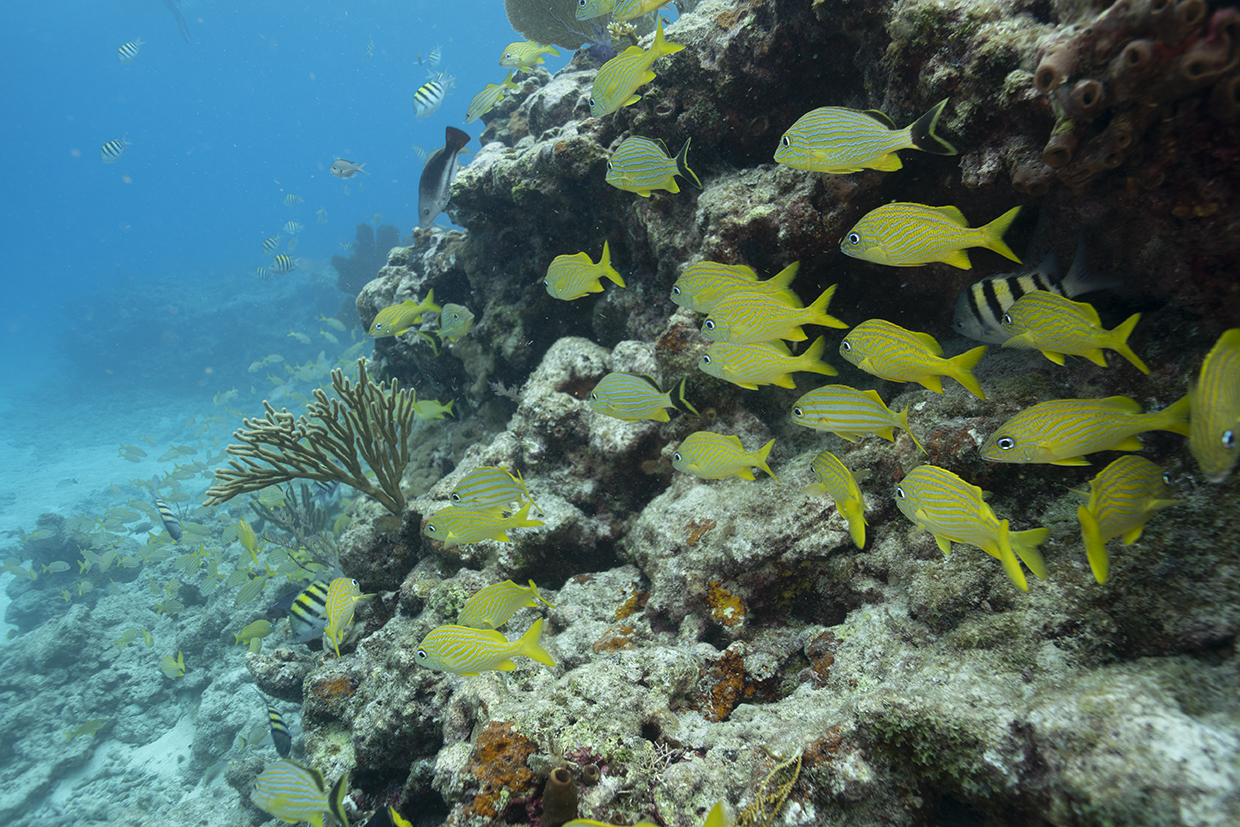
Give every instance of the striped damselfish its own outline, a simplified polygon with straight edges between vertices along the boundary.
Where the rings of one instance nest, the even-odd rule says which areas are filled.
[[[601,278],[607,278],[620,287],[625,287],[625,282],[618,272],[610,265],[609,243],[605,241],[600,260],[596,263],[592,261],[587,253],[583,252],[572,255],[558,255],[551,263],[543,280],[548,292],[552,297],[565,300],[573,300],[594,293],[602,291]]]
[[[664,38],[662,17],[657,24],[655,39],[649,50],[644,50],[639,46],[631,46],[622,53],[607,61],[598,71],[594,79],[589,104],[592,117],[599,118],[640,100],[641,96],[636,94],[636,89],[657,78],[650,68],[657,58],[685,49],[683,44],[670,43]]]
[[[1227,478],[1240,455],[1240,355],[1240,328],[1232,328],[1223,333],[1205,358],[1197,382],[1190,387],[1191,423],[1189,446],[1191,452],[1209,482],[1220,483]]]
[[[278,234],[269,237],[262,242],[262,251],[266,254],[272,254],[279,245],[280,241]]]
[[[907,407],[897,415],[885,405],[875,390],[861,391],[845,385],[828,385],[806,393],[792,407],[792,419],[798,424],[818,430],[829,431],[850,442],[855,441],[862,435],[876,434],[894,443],[894,428],[899,427],[906,431],[919,450],[926,451],[909,428]]]
[[[858,485],[858,479],[865,479],[869,472],[861,471],[856,477],[832,452],[822,451],[811,463],[817,482],[806,487],[804,492],[811,495],[824,494],[831,496],[841,516],[846,520],[851,538],[859,549],[864,548],[866,523],[864,515],[864,501]]]
[[[270,267],[271,272],[278,274],[285,274],[290,272],[297,266],[291,256],[284,254],[279,254],[273,258]]]
[[[400,303],[387,306],[380,310],[374,319],[368,331],[369,335],[376,338],[401,335],[414,325],[421,323],[424,313],[441,311],[441,307],[434,303],[433,288],[421,302],[411,298]]]
[[[543,55],[559,56],[558,50],[553,46],[544,46],[532,41],[528,40],[523,42],[515,42],[508,45],[505,49],[499,61],[501,67],[513,69],[520,72],[531,72],[534,67],[545,62]]]
[[[352,623],[356,604],[361,597],[359,585],[355,579],[344,577],[337,577],[332,580],[328,587],[325,614],[327,622],[324,632],[333,643],[337,657],[340,658],[339,645]]]
[[[751,468],[760,468],[773,478],[778,480],[767,463],[767,458],[776,440],[772,439],[755,452],[745,451],[739,437],[732,435],[723,435],[711,432],[700,431],[688,435],[673,454],[673,467],[703,479],[721,479],[731,476],[737,476],[749,480],[755,479]]]
[[[796,388],[792,374],[799,371],[831,376],[838,374],[835,369],[820,359],[825,347],[825,340],[820,335],[803,354],[794,357],[783,341],[749,344],[734,344],[714,341],[699,359],[698,368],[709,375],[725,380],[746,389],[757,390],[759,385],[772,384],[787,388]]]
[[[326,612],[329,583],[325,581],[315,581],[303,590],[290,605],[288,612],[292,639],[297,643],[307,643],[321,636],[327,623]]]
[[[595,412],[625,421],[652,420],[666,423],[670,418],[667,409],[676,409],[676,404],[671,400],[672,391],[663,392],[653,377],[623,372],[613,372],[604,376],[590,393],[589,402],[591,409]],[[698,412],[684,397],[685,378],[678,385],[678,397],[681,404],[696,416]]]
[[[500,507],[471,507],[451,505],[435,513],[427,521],[423,531],[430,539],[442,541],[445,548],[488,540],[511,542],[507,535],[508,530],[515,527],[533,527],[545,525],[541,521],[528,519],[530,503],[526,503],[514,515],[506,516]]]
[[[283,759],[267,767],[255,780],[250,799],[261,810],[287,823],[293,824],[304,821],[316,827],[323,827],[323,815],[330,811],[342,826],[350,824],[343,804],[348,791],[348,772],[344,773],[329,791],[320,772],[287,759]]]
[[[852,257],[889,266],[905,267],[941,262],[963,269],[972,269],[965,247],[984,247],[1019,263],[1019,259],[1003,241],[1002,236],[1022,208],[1015,207],[988,224],[978,228],[971,228],[960,210],[952,206],[937,207],[907,202],[894,202],[872,210],[853,226],[840,243],[841,252]]]
[[[133,41],[127,42],[118,48],[118,61],[122,64],[127,64],[133,61],[138,55],[141,46],[146,44],[139,38],[138,38]]]
[[[1010,418],[987,439],[980,450],[983,457],[991,461],[1011,463],[1039,463],[1072,466],[1090,464],[1083,455],[1105,450],[1138,451],[1144,446],[1136,436],[1147,431],[1164,430],[1188,436],[1189,400],[1187,396],[1158,412],[1142,413],[1140,404],[1124,395],[1098,399],[1072,399],[1054,400],[1034,405]]]
[[[1109,571],[1109,557],[1105,543],[1115,537],[1122,537],[1125,545],[1130,545],[1140,537],[1145,523],[1160,510],[1175,505],[1178,501],[1170,498],[1171,491],[1165,471],[1147,459],[1133,455],[1126,455],[1109,464],[1090,483],[1089,502],[1078,507],[1078,516],[1082,530],[1082,537],[1091,569],[1098,583],[1106,583]]]
[[[984,499],[984,493],[979,487],[969,484],[951,471],[932,465],[923,465],[912,470],[898,485],[895,492],[896,505],[903,514],[920,528],[930,531],[944,554],[950,554],[952,541],[977,546],[1000,560],[1009,579],[1022,590],[1028,591],[1028,583],[1016,557],[1020,558],[1035,576],[1044,580],[1047,574],[1045,563],[1037,547],[1049,537],[1049,529],[1041,528],[1011,533],[1007,520],[999,520]]]
[[[555,607],[540,596],[532,579],[527,587],[518,585],[513,580],[505,580],[482,588],[471,596],[460,610],[458,621],[459,625],[484,629],[497,629],[505,624],[521,608],[538,606],[540,602],[551,608]]]
[[[555,660],[539,645],[544,621],[540,617],[517,641],[509,641],[499,631],[477,629],[461,625],[445,625],[432,630],[420,643],[414,655],[418,663],[430,669],[465,676],[473,676],[485,671],[511,671],[517,668],[511,658],[517,656],[528,657],[551,667],[556,667]]]
[[[762,292],[790,307],[799,308],[803,306],[801,300],[789,287],[799,270],[799,262],[795,262],[767,281],[759,281],[757,273],[751,268],[743,265],[726,265],[711,261],[701,261],[687,267],[674,284],[671,293],[672,302],[687,309],[709,314],[715,303],[737,290],[756,291]]]
[[[111,140],[105,143],[101,148],[100,154],[102,163],[109,164],[113,163],[120,158],[125,151],[132,143],[127,141],[127,133],[120,138]]]
[[[434,113],[443,102],[448,92],[455,90],[455,78],[441,71],[438,75],[434,76],[415,91],[413,98],[413,106],[416,117],[425,117]]]
[[[265,706],[271,731],[273,742],[278,754],[283,758],[287,758],[290,753],[292,740],[290,732],[281,715],[271,702],[260,692],[255,689]]]
[[[811,324],[835,328],[847,328],[847,324],[826,312],[837,285],[831,285],[807,308],[790,307],[775,297],[760,291],[738,289],[713,303],[710,314],[703,324],[701,333],[710,341],[721,341],[736,344],[758,343],[779,340],[800,341],[807,338],[800,325]]]
[[[512,80],[513,72],[510,72],[500,84],[486,84],[483,89],[473,98],[467,110],[466,117],[466,124],[475,121],[483,115],[488,113],[504,96],[507,90],[519,88]]]
[[[820,107],[802,116],[784,133],[774,157],[775,161],[789,168],[836,174],[857,172],[863,169],[874,169],[887,172],[902,169],[902,163],[896,151],[903,149],[916,149],[936,155],[956,155],[957,151],[954,146],[937,135],[934,130],[947,102],[946,98],[906,128],[900,130],[886,114],[875,110],[858,110],[840,107]]]
[[[700,189],[702,185],[699,178],[687,165],[687,155],[692,138],[688,138],[675,158],[671,158],[664,143],[632,135],[623,141],[616,149],[608,161],[605,179],[607,183],[621,190],[636,193],[643,197],[649,197],[654,190],[665,190],[677,194],[680,190],[674,176],[678,175]]]
[[[930,334],[911,331],[887,321],[879,319],[871,319],[856,326],[844,337],[839,349],[843,358],[866,372],[883,379],[899,382],[917,382],[935,393],[942,393],[941,376],[947,376],[955,380],[980,399],[986,399],[972,371],[985,353],[985,345],[949,359],[942,358],[942,348]]]
[[[1148,374],[1149,370],[1128,345],[1127,340],[1140,317],[1140,313],[1135,314],[1111,331],[1103,328],[1097,311],[1089,303],[1077,302],[1052,292],[1034,291],[1017,300],[1003,317],[1003,327],[1010,336],[1002,347],[1037,349],[1052,362],[1063,366],[1065,355],[1082,356],[1103,367],[1108,366],[1102,349],[1113,349],[1142,372]]]
[[[173,540],[179,542],[182,536],[182,527],[179,518],[171,508],[156,492],[153,485],[147,484],[166,531]]]

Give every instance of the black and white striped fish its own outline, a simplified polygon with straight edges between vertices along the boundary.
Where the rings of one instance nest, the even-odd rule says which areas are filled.
[[[269,721],[273,742],[278,754],[283,758],[287,758],[290,753],[292,740],[290,732],[281,715],[267,698],[256,689],[265,706]]]
[[[171,508],[156,492],[153,486],[149,488],[153,497],[154,503],[159,512],[166,531],[171,536],[173,540],[179,542],[182,536],[182,529],[180,521],[176,514]]]
[[[107,142],[101,148],[101,161],[106,164],[110,164],[118,160],[125,151],[127,147],[133,145],[126,138],[127,132],[119,139],[115,139]]]
[[[261,280],[268,280],[272,278],[272,273],[265,267],[260,266],[256,268],[255,275]]]
[[[272,272],[279,274],[284,274],[292,271],[296,266],[294,260],[289,256],[281,253],[273,258],[270,268]]]
[[[322,636],[327,623],[326,612],[329,583],[325,581],[315,581],[299,594],[289,608],[290,629],[293,641],[297,643],[307,643]]]
[[[443,102],[447,94],[455,88],[455,77],[441,72],[423,85],[414,93],[413,106],[416,117],[425,117],[434,113]]]
[[[432,70],[437,69],[441,62],[442,58],[442,47],[438,44],[430,53],[428,57],[427,62]]]
[[[121,64],[126,64],[132,62],[137,56],[141,46],[146,44],[139,38],[126,43],[118,48],[118,59]]]
[[[280,243],[278,234],[267,238],[262,243],[262,249],[264,253],[269,254],[275,251]]]

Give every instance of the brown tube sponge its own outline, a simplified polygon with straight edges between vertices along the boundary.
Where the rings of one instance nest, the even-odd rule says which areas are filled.
[[[1039,91],[1046,93],[1055,89],[1063,83],[1075,70],[1078,57],[1076,46],[1071,42],[1056,43],[1049,49],[1040,62],[1034,74],[1034,85]]]
[[[1054,171],[1039,158],[1035,156],[1017,164],[1012,173],[1012,186],[1016,190],[1034,197],[1040,197],[1047,194],[1055,178]]]
[[[565,768],[557,768],[551,772],[544,788],[543,797],[543,811],[542,824],[546,827],[561,827],[567,822],[577,817],[578,800],[576,786],[570,773]]]
[[[1102,109],[1106,94],[1105,86],[1099,81],[1091,78],[1087,78],[1079,81],[1075,84],[1067,97],[1066,110],[1071,118],[1089,118],[1095,115]]]
[[[1043,162],[1048,166],[1055,169],[1059,169],[1067,165],[1072,159],[1076,151],[1078,140],[1073,130],[1057,128],[1044,148],[1042,155]]]
[[[1181,79],[1195,88],[1213,81],[1232,70],[1240,59],[1240,13],[1233,8],[1219,10],[1211,19],[1206,37],[1188,47],[1176,62],[1176,67]]]
[[[1209,110],[1214,117],[1223,121],[1234,121],[1240,114],[1240,75],[1230,75],[1217,82],[1212,89],[1209,100]]]
[[[581,780],[583,785],[588,786],[593,786],[598,784],[601,779],[601,773],[598,765],[590,764],[582,768],[581,773]]]
[[[1165,41],[1178,29],[1175,0],[1149,0],[1145,4],[1140,17],[1139,28],[1153,33],[1161,40]]]
[[[1111,62],[1109,69],[1111,81],[1111,91],[1116,103],[1140,97],[1140,90],[1147,80],[1152,77],[1158,67],[1155,49],[1155,41],[1148,39],[1133,39],[1123,49]]]

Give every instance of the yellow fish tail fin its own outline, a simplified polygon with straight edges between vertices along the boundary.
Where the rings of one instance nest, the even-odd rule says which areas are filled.
[[[687,377],[684,377],[679,384],[678,389],[678,397],[679,403],[695,416],[700,416],[700,414],[696,408],[686,400],[684,393],[685,385],[687,381]]]
[[[440,306],[434,303],[433,287],[428,292],[426,297],[421,304],[420,309],[429,312],[438,312],[442,310]]]
[[[1021,264],[1020,258],[1016,256],[1003,240],[1003,236],[1022,208],[1018,206],[1006,212],[991,222],[980,228],[982,240],[980,245]]]
[[[535,527],[545,525],[541,521],[529,519],[528,514],[531,504],[526,502],[522,507],[512,518],[509,528],[516,527]]]
[[[858,549],[863,549],[865,545],[865,529],[868,524],[864,517],[864,509],[863,504],[851,498],[841,503],[837,501],[837,507],[845,518],[847,522],[851,538]]]
[[[1109,574],[1109,557],[1106,547],[1105,541],[1101,538],[1098,524],[1093,514],[1083,505],[1078,507],[1078,516],[1082,530],[1082,537],[1091,569],[1098,583],[1105,584]]]
[[[685,48],[684,44],[671,43],[665,40],[664,36],[662,16],[659,16],[657,26],[655,40],[648,53],[648,66],[660,56],[667,55],[677,52]]]
[[[753,459],[756,466],[760,468],[773,478],[779,481],[779,479],[773,472],[768,465],[767,460],[775,442],[775,439],[771,439],[756,453]]]
[[[934,107],[909,126],[907,130],[912,147],[928,153],[939,155],[957,155],[957,150],[953,145],[936,134],[936,128],[939,120],[949,100],[945,99]]]
[[[1009,579],[1023,591],[1028,591],[1028,582],[1013,551],[1008,521],[1003,519],[1000,523],[1000,531],[998,540],[999,552],[998,556]]]
[[[827,327],[846,329],[849,325],[830,315],[826,311],[838,285],[830,285],[807,309],[808,318],[805,324],[816,324]]]
[[[802,355],[798,357],[791,372],[796,371],[808,372],[831,376],[837,375],[838,371],[820,358],[825,350],[825,337],[819,336]]]
[[[601,272],[600,278],[607,278],[620,287],[626,287],[625,283],[621,275],[615,269],[611,267],[610,260],[609,242],[605,240],[603,250],[600,258],[599,265]]]
[[[536,606],[537,602],[541,602],[551,608],[555,608],[555,606],[547,601],[540,595],[532,578],[529,582],[529,587],[533,597],[536,602],[529,605]]]
[[[896,424],[906,432],[920,451],[923,453],[928,453],[912,431],[909,426],[908,419],[908,407],[905,407],[900,413],[896,415]],[[888,438],[894,442],[894,434]]]
[[[985,399],[984,394],[976,378],[973,373],[973,369],[985,354],[987,347],[982,346],[970,350],[949,360],[950,371],[947,375],[954,379],[979,399]]]
[[[1148,426],[1147,430],[1165,430],[1185,436],[1189,436],[1189,414],[1190,408],[1189,397],[1187,393],[1173,404],[1154,414],[1150,414],[1151,420]]]
[[[1140,318],[1141,314],[1137,313],[1130,317],[1110,332],[1110,339],[1106,346],[1117,352],[1143,373],[1149,374],[1149,369],[1137,355],[1132,350],[1127,341]]]
[[[690,182],[698,189],[702,189],[702,185],[700,180],[696,174],[688,167],[687,160],[687,155],[691,141],[691,137],[686,139],[685,143],[675,159],[677,170],[680,176]]]
[[[1045,563],[1038,546],[1045,542],[1049,536],[1049,528],[1038,528],[1016,532],[1010,532],[1009,539],[1012,550],[1022,560],[1032,573],[1040,579],[1046,579],[1047,571]]]
[[[551,656],[541,647],[540,642],[544,620],[540,617],[517,642],[517,648],[515,654],[527,657],[554,668],[557,664]]]

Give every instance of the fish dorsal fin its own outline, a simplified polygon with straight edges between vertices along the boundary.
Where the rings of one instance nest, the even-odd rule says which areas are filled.
[[[943,350],[935,338],[929,334],[920,332],[910,331],[915,339],[928,349],[927,350],[935,356],[942,356]]]
[[[860,110],[861,114],[868,116],[886,128],[894,130],[897,128],[893,120],[886,114],[878,110]]]
[[[1125,396],[1113,396],[1098,400],[1098,404],[1107,407],[1120,411],[1138,414],[1142,412],[1141,404],[1130,398]]]
[[[780,354],[781,355],[791,357],[792,355],[791,351],[787,343],[782,340],[775,340],[775,341],[764,343],[763,346]]]
[[[722,437],[722,441],[726,442],[737,449],[743,451],[743,446],[739,436],[733,435],[719,435]]]
[[[861,394],[875,402],[881,407],[886,408],[885,404],[878,394],[876,390],[870,389]]]
[[[654,139],[653,142],[655,144],[662,150],[663,154],[668,156],[669,158],[672,157],[665,142],[661,139]]]
[[[759,279],[757,272],[752,268],[746,265],[730,265],[731,269],[739,276],[748,280],[757,282]]]
[[[1072,302],[1076,309],[1088,320],[1095,326],[1101,328],[1102,324],[1099,315],[1094,307],[1090,304],[1086,302]]]
[[[500,631],[491,629],[493,630],[478,630],[479,634],[498,644],[508,644],[509,642],[507,638]]]
[[[969,228],[968,222],[966,218],[958,208],[950,206],[935,207],[934,210],[961,227]]]
[[[649,375],[633,373],[628,373],[629,376],[642,381],[650,387],[656,394],[663,394],[664,392],[655,379]]]

